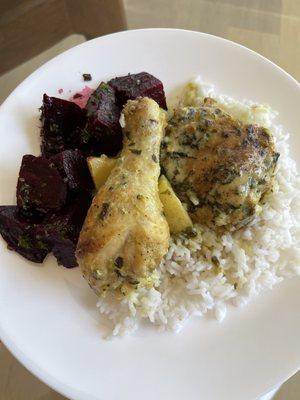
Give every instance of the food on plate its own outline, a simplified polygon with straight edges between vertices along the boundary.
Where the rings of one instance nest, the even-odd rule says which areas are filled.
[[[86,192],[90,193],[93,189],[93,183],[86,161],[86,159],[80,150],[76,149],[74,150],[66,150],[51,157],[50,160],[55,166],[59,172],[64,181],[67,185],[69,191],[74,192]]]
[[[239,228],[250,222],[261,209],[261,204],[265,195],[272,189],[277,162],[279,155],[276,151],[272,133],[267,129],[256,124],[244,123],[226,113],[212,98],[205,98],[198,107],[183,107],[176,109],[173,116],[169,121],[167,128],[161,156],[161,162],[165,172],[180,199],[188,205],[188,210],[193,221],[219,227],[232,227]]]
[[[158,182],[159,193],[160,199],[163,205],[163,210],[170,229],[170,233],[177,233],[185,231],[193,226],[190,216],[183,206],[181,202],[175,193],[166,177],[163,175],[161,175]]]
[[[91,81],[92,79],[92,77],[90,73],[83,73],[82,76],[84,81]]]
[[[95,187],[98,190],[106,181],[115,165],[116,165],[117,159],[118,158],[110,158],[103,154],[99,157],[88,157],[87,160],[88,165],[91,176],[92,176]]]
[[[49,249],[47,245],[37,237],[37,225],[27,220],[25,216],[20,214],[17,206],[0,206],[0,232],[7,243],[9,249],[15,251],[27,259],[37,263],[42,263],[49,252]]]
[[[165,115],[156,102],[148,98],[143,98],[133,101],[128,101],[123,110],[125,122],[123,149],[108,179],[95,196],[84,223],[77,246],[77,259],[85,277],[93,289],[100,295],[104,293],[109,289],[124,295],[129,290],[145,285],[151,287],[154,283],[152,273],[168,250],[169,240],[169,228],[162,211],[162,206],[158,192],[158,178],[160,173],[159,160],[160,145],[164,133],[165,121]]]
[[[95,90],[87,87],[72,97],[73,102],[43,95],[41,124],[42,156],[27,155],[23,157],[17,188],[17,206],[0,206],[0,232],[10,248],[29,260],[40,263],[51,251],[59,263],[68,268],[80,266],[91,287],[99,295],[98,308],[112,323],[112,335],[121,335],[134,331],[143,319],[164,328],[179,330],[190,317],[211,313],[219,322],[225,317],[228,304],[243,305],[252,297],[290,276],[300,275],[300,203],[299,180],[295,162],[289,157],[288,135],[275,121],[275,113],[268,107],[248,101],[239,102],[229,97],[217,94],[212,87],[195,80],[186,86],[174,109],[168,111],[162,82],[145,72],[102,81]]]
[[[98,306],[100,313],[108,317],[112,324],[112,335],[123,335],[138,329],[141,320],[145,319],[158,326],[178,331],[193,316],[212,315],[219,321],[223,321],[229,304],[244,305],[254,296],[272,287],[286,277],[300,274],[300,226],[298,217],[300,212],[298,178],[295,162],[288,155],[287,135],[280,126],[276,125],[274,118],[275,114],[268,106],[264,106],[247,101],[242,102],[217,94],[210,85],[201,85],[196,81],[188,85],[176,108],[189,107],[202,110],[205,102],[209,113],[213,112],[213,108],[219,108],[229,121],[242,127],[255,126],[253,136],[248,139],[257,141],[257,147],[254,146],[253,153],[259,171],[248,169],[246,154],[241,151],[244,156],[240,163],[244,175],[248,178],[251,172],[256,180],[259,174],[265,174],[266,182],[259,184],[257,193],[253,191],[254,200],[261,207],[244,226],[238,227],[233,219],[219,228],[212,221],[194,222],[193,227],[176,234],[171,233],[168,251],[155,271],[154,285],[147,287],[138,285],[135,291],[126,291],[121,301],[117,301],[112,291],[107,290],[105,296],[99,296]],[[197,202],[196,196],[189,192],[186,198],[171,182],[175,194],[182,199],[183,207],[188,207],[192,201]],[[169,142],[167,137],[163,140],[161,153],[163,165],[166,161],[164,153]],[[227,152],[224,158],[228,157],[231,147],[226,147],[222,141],[221,146]],[[225,136],[229,133],[226,123],[222,129]],[[263,164],[266,159],[270,159],[270,165]],[[218,137],[217,132],[210,132],[210,122],[208,131]],[[173,118],[171,109],[169,120]],[[169,147],[169,151],[177,151]],[[262,151],[257,155],[257,149]],[[208,96],[214,100],[207,100]],[[223,137],[225,143],[228,138]],[[169,126],[166,130],[168,135]]]
[[[192,227],[192,222],[187,212],[173,190],[165,176],[161,175],[158,182],[159,196],[163,206],[163,210],[170,229],[170,233],[177,233],[183,231]],[[105,183],[109,176],[117,161],[117,158],[109,158],[103,154],[101,157],[89,157],[87,160],[89,166],[90,172],[97,190]]]
[[[62,265],[67,268],[75,268],[78,264],[75,255],[75,251],[79,235],[86,215],[91,203],[91,196],[86,194],[78,194],[70,203],[58,212],[51,214],[45,218],[41,224],[37,225],[36,230],[36,237],[50,249],[56,258],[59,265]]]
[[[94,155],[103,153],[110,156],[115,156],[120,151],[122,144],[122,134],[121,127],[119,122],[121,110],[117,102],[115,91],[111,86],[106,83],[102,82],[98,87],[91,95],[86,105],[86,123],[84,128],[81,133],[82,145],[83,148],[87,148],[86,153]]]
[[[67,149],[73,149],[78,147],[79,137],[79,132],[85,122],[85,111],[72,102],[54,97],[50,97],[44,94],[43,99],[43,103],[41,109],[41,121],[42,125],[41,130],[41,151],[43,156],[49,157]]]
[[[139,97],[147,97],[151,98],[156,101],[161,108],[167,110],[166,99],[162,82],[158,79],[152,75],[146,72],[142,72],[137,74],[129,74],[125,76],[112,79],[107,83],[115,90],[119,105],[121,106],[125,105],[128,100],[133,100]]]
[[[82,91],[72,96],[72,102],[44,94],[41,110],[41,148],[42,156],[24,155],[22,162],[17,189],[17,206],[3,206],[0,218],[0,232],[10,248],[32,261],[41,262],[49,252],[53,253],[59,263],[68,268],[77,266],[75,251],[80,229],[90,204],[94,184],[86,160],[89,155],[102,156],[101,161],[107,155],[116,155],[120,151],[122,144],[122,133],[119,119],[122,105],[120,97],[116,96],[116,90],[107,83],[101,82],[96,91],[86,86]],[[161,81],[147,73],[131,75],[134,88],[130,96],[134,98],[140,96],[143,91],[165,103],[165,97]],[[98,179],[104,179],[104,162],[98,173]],[[129,75],[115,78],[114,82],[125,82]],[[5,231],[11,220],[12,227],[9,233]],[[63,93],[64,89],[58,89],[59,94]],[[90,161],[89,166],[97,164]],[[143,82],[139,87],[138,79]],[[106,166],[112,161],[107,159]],[[127,91],[131,88],[127,85]]]
[[[79,150],[66,150],[47,159],[42,156],[25,155],[22,160],[17,187],[17,206],[1,206],[0,219],[0,232],[8,244],[9,248],[14,250],[29,260],[40,263],[50,251],[57,257],[58,263],[68,268],[77,266],[75,255],[75,250],[80,230],[92,199],[91,195],[93,188],[93,183],[85,159]]]
[[[51,161],[42,156],[38,157],[31,155],[24,155],[22,161],[17,186],[17,205],[20,210],[27,214],[41,213],[46,214],[48,211],[60,209],[65,204],[67,195],[67,186],[63,178],[59,173],[57,169]]]

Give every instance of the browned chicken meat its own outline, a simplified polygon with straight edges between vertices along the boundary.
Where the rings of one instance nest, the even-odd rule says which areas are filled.
[[[160,173],[159,158],[160,147],[165,127],[165,115],[156,102],[148,98],[144,98],[133,101],[128,101],[123,112],[125,121],[123,149],[119,158],[107,181],[94,198],[81,232],[77,248],[77,257],[85,278],[89,281],[90,286],[99,294],[103,294],[108,289],[124,294],[138,285],[153,285],[152,273],[168,250],[169,240],[169,228],[163,213],[158,191],[158,178]]]
[[[184,107],[176,110],[166,129],[166,134],[162,147],[161,162],[167,176],[180,199],[187,204],[189,212],[194,222],[204,223],[215,227],[225,227],[229,229],[239,228],[251,221],[260,208],[259,204],[265,195],[272,187],[277,162],[279,155],[275,150],[273,138],[270,132],[265,128],[255,125],[247,125],[232,117],[217,106],[213,99],[206,98],[200,107]]]

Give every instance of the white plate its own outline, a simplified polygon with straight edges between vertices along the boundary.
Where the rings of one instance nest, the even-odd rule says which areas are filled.
[[[9,252],[1,239],[0,278],[0,329],[1,339],[16,357],[31,371],[54,389],[72,399],[123,400],[201,399],[216,400],[253,400],[287,378],[300,367],[300,300],[299,279],[289,280],[253,301],[243,309],[232,309],[222,325],[207,319],[190,323],[180,334],[160,333],[148,327],[130,337],[120,340],[106,341],[102,339],[104,328],[95,309],[96,298],[81,277],[79,270],[67,270],[57,266],[50,256],[42,267],[26,261],[13,252]],[[80,75],[85,72],[92,73],[94,86],[102,80],[132,72],[148,71],[159,77],[164,83],[168,93],[178,85],[199,74],[208,82],[214,83],[218,91],[239,99],[248,98],[270,105],[280,112],[279,120],[293,134],[291,138],[294,154],[300,153],[299,127],[300,88],[298,83],[278,67],[250,50],[228,41],[208,35],[194,32],[158,29],[123,32],[99,38],[69,50],[43,66],[22,83],[1,106],[0,115],[1,146],[0,151],[0,204],[12,204],[15,200],[15,188],[21,156],[26,153],[39,154],[38,108],[44,92],[57,96],[57,88],[63,88],[65,97],[84,86]]]

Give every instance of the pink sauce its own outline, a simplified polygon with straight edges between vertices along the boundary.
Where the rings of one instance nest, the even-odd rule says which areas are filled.
[[[84,108],[85,107],[88,100],[94,89],[91,88],[87,86],[86,86],[79,92],[78,92],[72,96],[69,100],[73,102],[82,108]]]

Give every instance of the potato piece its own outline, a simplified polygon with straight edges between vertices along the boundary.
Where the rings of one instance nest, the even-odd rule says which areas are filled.
[[[160,199],[162,203],[165,216],[170,228],[170,233],[178,233],[192,227],[192,222],[187,212],[184,208],[181,202],[175,193],[166,177],[163,174],[159,179],[158,183],[159,193]]]
[[[88,157],[87,160],[88,166],[96,188],[98,190],[106,181],[111,172],[114,167],[117,160],[118,159],[112,158],[110,158],[103,154],[101,157]]]

